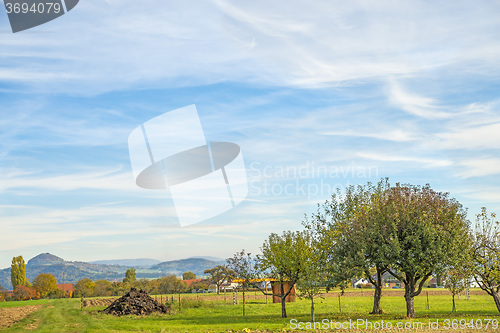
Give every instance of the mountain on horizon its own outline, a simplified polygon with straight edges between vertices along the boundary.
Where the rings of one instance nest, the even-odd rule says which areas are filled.
[[[216,262],[225,262],[225,259],[219,258],[220,257],[206,256],[193,256],[186,259],[204,259]]]
[[[33,281],[35,277],[42,273],[46,273],[53,274],[59,283],[75,283],[84,278],[89,278],[94,281],[102,279],[112,281],[120,281],[124,278],[126,270],[132,266],[123,264],[125,263],[140,262],[153,261],[153,265],[150,266],[132,265],[136,267],[136,275],[137,279],[146,278],[154,279],[169,275],[175,275],[180,276],[185,272],[190,271],[194,273],[199,277],[204,276],[204,270],[209,269],[224,263],[223,261],[214,261],[198,257],[185,259],[161,262],[153,259],[126,259],[95,261],[96,262],[67,261],[57,256],[47,253],[42,253],[28,260],[26,267],[26,274],[29,281]],[[11,267],[0,270],[0,285],[7,290],[12,289],[10,274]],[[121,265],[117,264],[109,264],[110,261],[115,262],[123,261]]]
[[[27,265],[32,266],[43,266],[63,263],[65,260],[49,253],[43,253],[34,257],[27,262]]]
[[[190,271],[194,273],[199,277],[205,275],[204,270],[212,268],[225,262],[215,261],[199,258],[189,258],[187,259],[175,260],[163,262],[156,265],[150,267],[150,270],[155,270],[161,272],[169,272],[169,274],[173,274],[178,276],[182,276],[182,273]]]
[[[133,267],[150,267],[157,264],[161,263],[161,261],[155,259],[145,258],[140,258],[136,259],[114,259],[102,260],[92,261],[88,263],[94,264],[115,265]]]

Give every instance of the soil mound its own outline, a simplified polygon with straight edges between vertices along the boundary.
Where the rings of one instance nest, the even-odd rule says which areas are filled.
[[[127,294],[114,301],[114,302],[101,312],[117,316],[128,315],[148,315],[154,312],[163,313],[169,313],[169,309],[167,306],[156,301],[144,290],[137,290],[136,288],[132,288]]]

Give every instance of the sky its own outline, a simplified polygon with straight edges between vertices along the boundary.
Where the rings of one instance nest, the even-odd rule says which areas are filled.
[[[500,2],[488,1],[304,1],[241,1],[211,0],[192,2],[180,1],[84,0],[66,15],[36,28],[13,34],[3,7],[0,16],[0,268],[9,267],[13,256],[22,255],[26,260],[46,251],[68,260],[84,261],[126,258],[180,259],[195,256],[212,256],[226,258],[243,249],[256,254],[269,234],[301,229],[305,214],[309,215],[336,190],[389,177],[390,183],[430,184],[435,190],[448,192],[467,208],[471,221],[483,206],[500,213],[500,34]],[[195,103],[207,141],[226,141],[240,145],[250,190],[246,200],[221,215],[190,226],[180,227],[172,201],[167,191],[142,189],[135,184],[128,149],[128,136],[137,126],[164,113]]]

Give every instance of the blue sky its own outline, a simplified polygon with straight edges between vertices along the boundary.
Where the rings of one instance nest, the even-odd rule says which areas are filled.
[[[12,34],[3,9],[0,18],[0,267],[8,267],[13,256],[23,255],[26,260],[41,252],[50,252],[69,260],[88,260],[145,257],[166,260],[205,255],[226,258],[243,248],[256,253],[269,233],[299,229],[304,215],[312,213],[318,203],[328,198],[334,189],[389,177],[391,182],[430,183],[434,189],[448,192],[468,208],[471,219],[481,206],[500,213],[500,70],[499,3],[487,1],[426,2],[305,1],[243,2],[218,0],[197,2],[195,6],[184,1],[85,0],[63,17],[28,31]],[[247,200],[227,213],[189,227],[179,228],[171,200],[165,192],[140,189],[134,183],[127,149],[128,134],[141,123],[168,111],[195,103],[208,141],[230,141],[239,144],[246,164],[250,191]]]

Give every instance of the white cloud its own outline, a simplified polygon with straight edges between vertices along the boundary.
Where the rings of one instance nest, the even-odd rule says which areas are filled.
[[[413,115],[428,119],[442,119],[449,118],[453,115],[445,111],[443,107],[437,106],[435,101],[433,99],[416,95],[403,90],[399,84],[394,81],[392,81],[390,85],[389,99],[391,103]]]
[[[417,163],[429,168],[444,167],[448,167],[452,165],[452,161],[447,159],[427,158],[419,156],[408,156],[388,154],[377,153],[367,152],[361,152],[356,155],[362,158],[375,161],[388,162],[404,162]]]
[[[484,158],[479,157],[472,159],[464,160],[458,163],[461,170],[456,173],[458,177],[465,178],[480,177],[493,175],[500,174],[500,158]]]
[[[98,171],[69,174],[61,174],[54,176],[38,175],[28,171],[18,170],[13,170],[9,172],[4,172],[2,176],[2,182],[0,186],[0,191],[5,191],[13,189],[31,189],[57,191],[67,191],[81,189],[110,190],[125,190],[132,191],[137,188],[134,182],[133,177],[130,172],[122,172],[118,169],[108,169]]]
[[[464,127],[455,129],[451,128],[447,132],[435,134],[438,142],[438,143],[442,148],[449,149],[481,150],[490,149],[500,149],[500,122],[481,126],[476,126]]]
[[[415,134],[408,131],[400,130],[401,129],[393,130],[384,130],[382,127],[379,132],[361,131],[362,130],[357,131],[351,130],[337,131],[325,132],[321,133],[322,135],[335,136],[347,136],[360,137],[373,138],[383,140],[400,142],[404,142],[413,141],[416,139]]]
[[[199,3],[195,6],[180,0],[167,2],[126,0],[118,2],[83,1],[72,11],[60,19],[37,28],[33,31],[51,31],[56,33],[30,33],[6,34],[2,36],[0,56],[3,82],[21,82],[44,91],[65,91],[85,95],[120,89],[204,84],[216,82],[234,81],[304,87],[330,86],[349,81],[401,75],[409,75],[445,66],[455,66],[461,70],[490,75],[500,69],[497,60],[500,55],[496,34],[500,24],[497,19],[498,5],[492,2],[451,4],[431,4],[424,2],[403,3],[391,1],[379,1],[376,5],[362,1],[338,2],[329,3],[298,0],[270,3],[266,1],[232,2],[221,0]],[[477,21],[470,17],[481,17]]]

